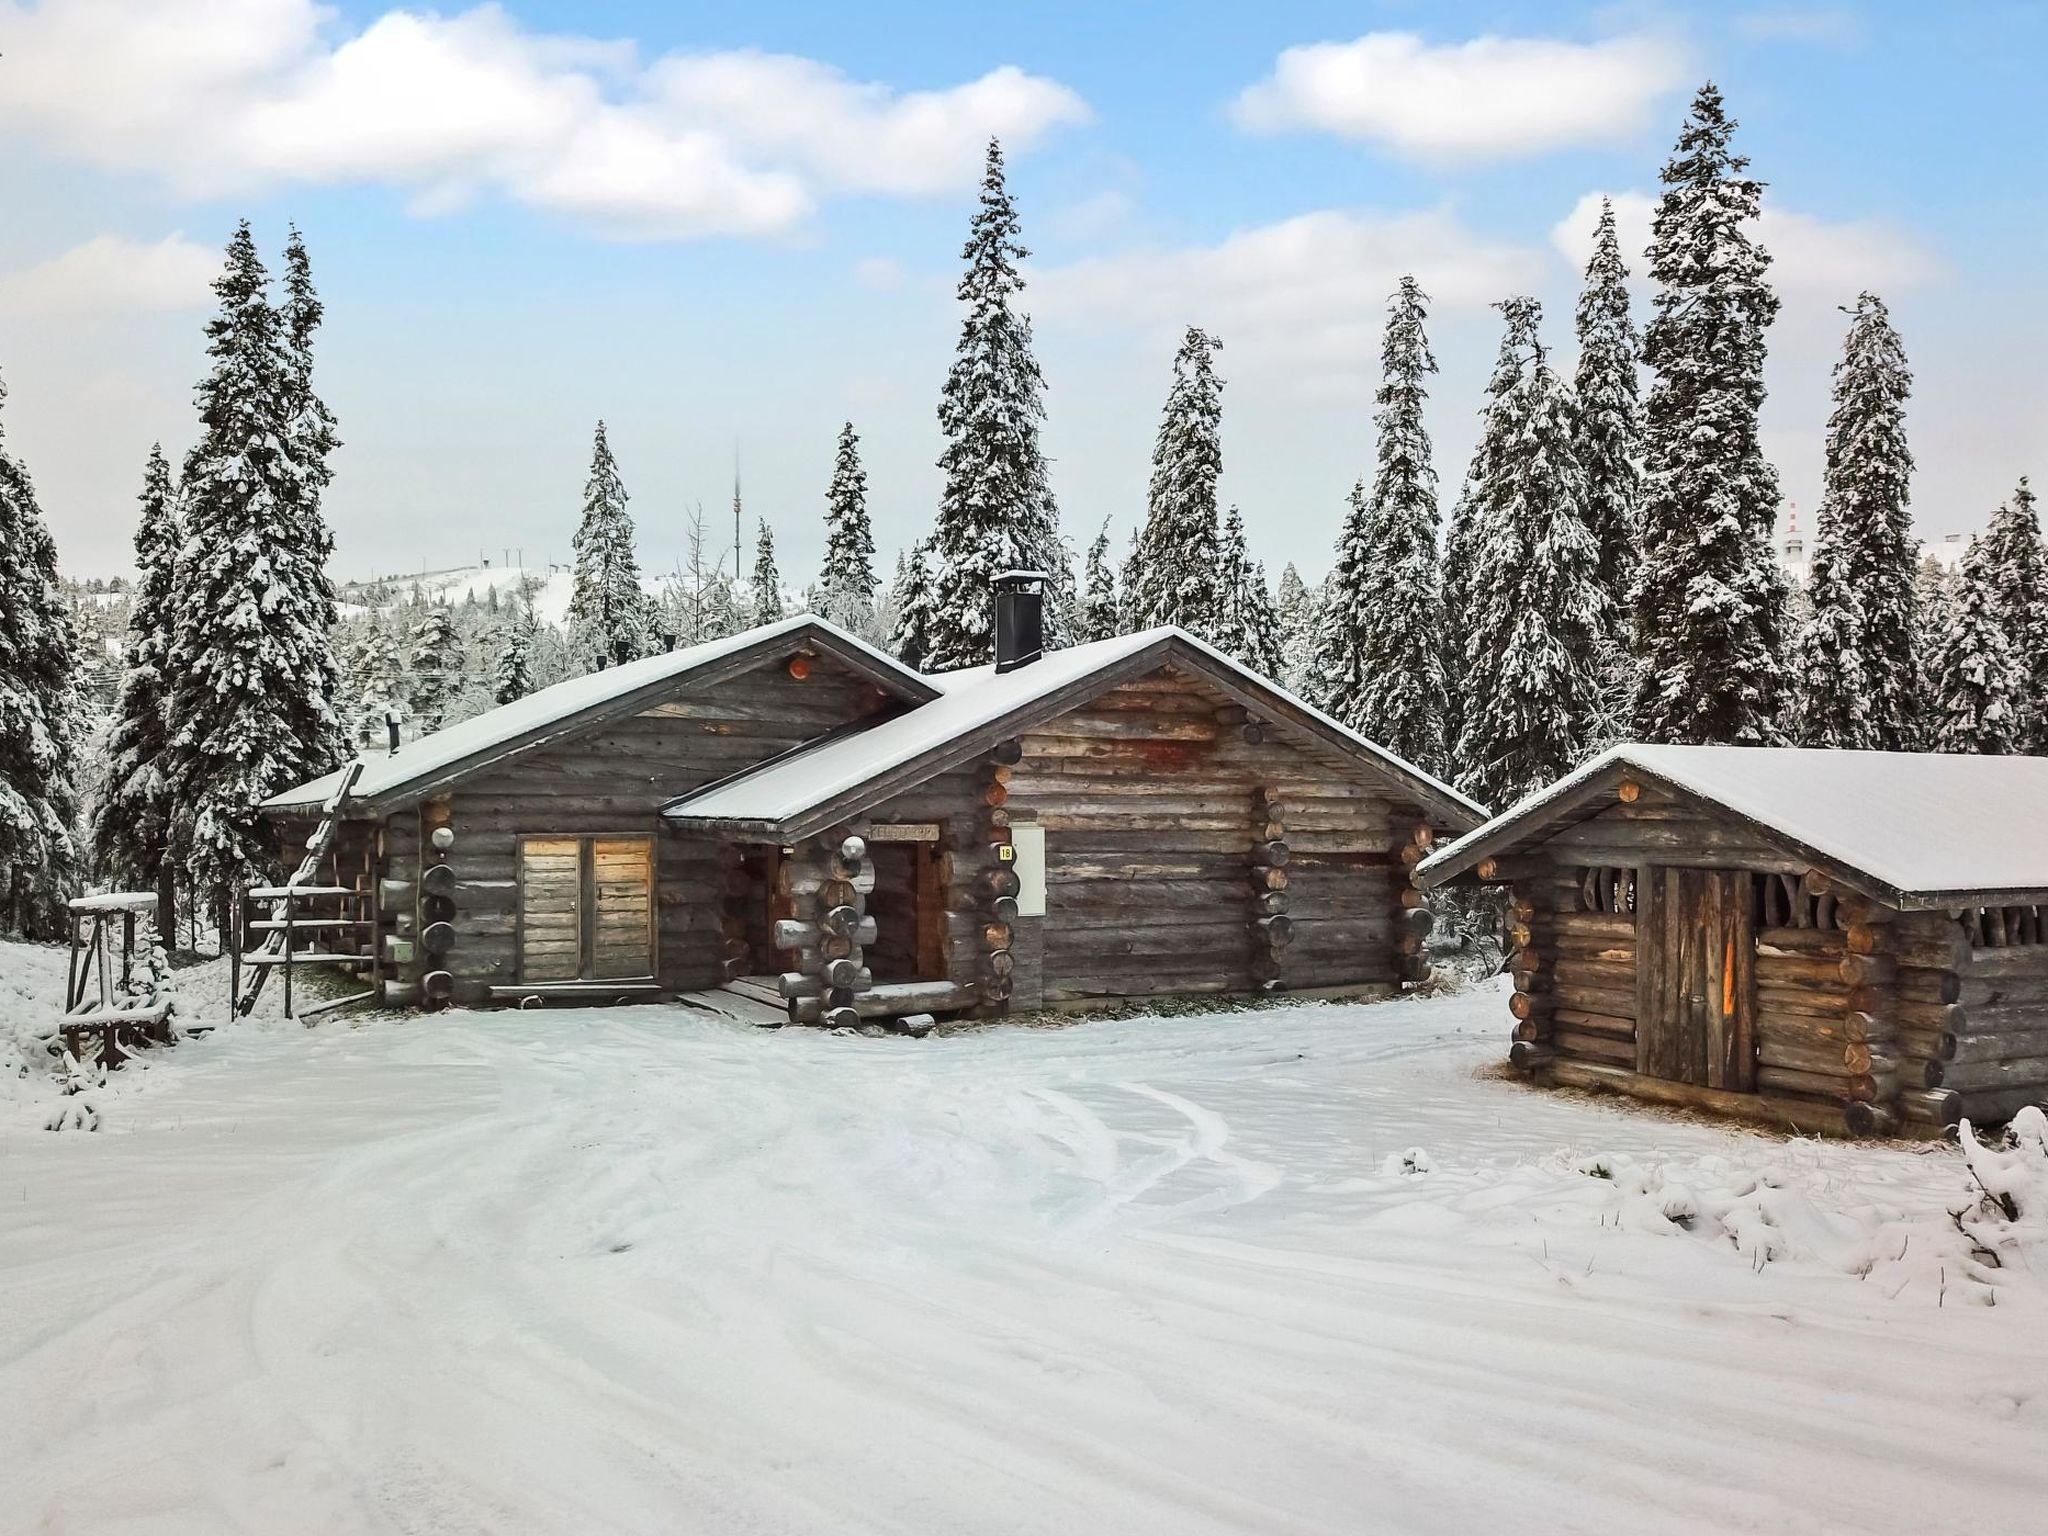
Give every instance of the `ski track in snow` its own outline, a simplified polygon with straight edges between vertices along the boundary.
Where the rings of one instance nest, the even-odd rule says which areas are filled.
[[[238,1026],[166,1053],[104,1103],[100,1134],[0,1133],[0,1532],[1118,1532],[1858,1532],[2032,1529],[2048,1496],[2048,1339],[2040,1290],[2015,1286],[1987,1309],[1898,1296],[1816,1260],[1755,1265],[1724,1242],[1641,1233],[1610,1217],[1612,1187],[1569,1170],[1569,1153],[1792,1165],[1836,1209],[1940,1207],[1960,1173],[1951,1150],[1802,1144],[1529,1090],[1479,1074],[1502,1050],[1501,998],[1488,991],[1446,1000],[983,1031],[921,1042],[745,1030],[671,1008],[461,1015],[344,1027]],[[1432,1172],[1382,1172],[1408,1146],[1426,1148]]]

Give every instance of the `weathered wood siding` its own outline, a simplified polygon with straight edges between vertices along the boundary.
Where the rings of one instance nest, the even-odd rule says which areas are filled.
[[[725,855],[717,842],[673,835],[658,825],[657,812],[670,798],[748,767],[854,719],[890,706],[880,690],[823,654],[799,681],[780,658],[726,681],[704,684],[681,678],[674,695],[627,718],[600,724],[459,783],[451,794],[456,945],[446,958],[461,1000],[480,1000],[491,986],[521,981],[517,952],[517,844],[522,835],[652,834],[655,838],[656,976],[667,987],[681,989],[718,984],[724,960]],[[402,812],[389,822],[387,854],[394,875],[418,870],[417,820]],[[401,827],[413,822],[409,843]]]

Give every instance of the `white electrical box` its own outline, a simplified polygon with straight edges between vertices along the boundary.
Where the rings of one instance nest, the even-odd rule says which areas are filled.
[[[1045,834],[1043,826],[1017,822],[1010,829],[1010,840],[1015,850],[1014,870],[1018,878],[1017,910],[1020,917],[1045,915],[1046,907]]]

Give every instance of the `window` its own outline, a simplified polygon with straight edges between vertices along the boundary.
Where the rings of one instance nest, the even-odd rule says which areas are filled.
[[[520,840],[518,880],[518,977],[525,982],[628,979],[651,976],[654,968],[653,846],[649,837],[529,836]]]

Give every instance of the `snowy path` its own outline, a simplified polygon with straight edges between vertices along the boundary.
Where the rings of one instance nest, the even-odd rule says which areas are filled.
[[[1002,1030],[923,1042],[748,1031],[662,1009],[472,1016],[316,1030],[240,1028],[182,1047],[107,1104],[95,1136],[0,1130],[0,1531],[1163,1533],[2022,1530],[2048,1506],[2048,1312],[2038,1286],[2001,1288],[1997,1307],[1947,1305],[1909,1262],[1860,1280],[1841,1257],[1901,1213],[1939,1213],[1959,1174],[1951,1151],[1804,1145],[1539,1094],[1476,1073],[1500,1051],[1499,998]],[[1702,1181],[1778,1166],[1813,1230],[1785,1224],[1786,1257],[1763,1265],[1725,1239],[1639,1221],[1619,1188],[1571,1169],[1583,1152],[1666,1164]],[[1419,1144],[1430,1172],[1382,1171]]]

